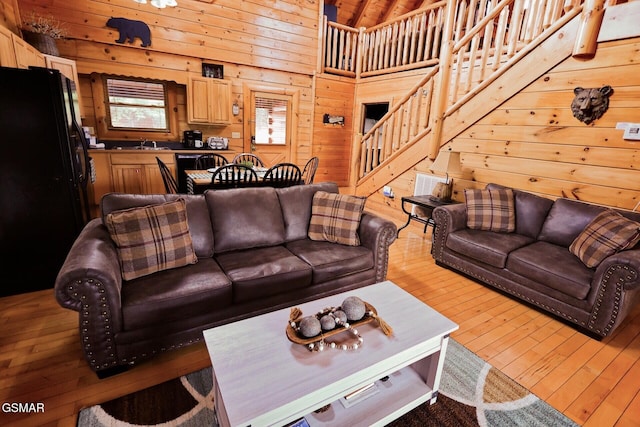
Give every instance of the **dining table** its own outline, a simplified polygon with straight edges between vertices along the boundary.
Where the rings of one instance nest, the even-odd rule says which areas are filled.
[[[201,194],[210,187],[213,174],[216,168],[209,168],[211,169],[202,170],[188,169],[184,171],[187,177],[187,194]],[[244,185],[246,186],[261,186],[265,174],[268,168],[262,168],[254,167],[259,180]]]

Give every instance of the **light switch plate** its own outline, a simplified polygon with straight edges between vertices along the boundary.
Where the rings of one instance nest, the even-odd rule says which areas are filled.
[[[232,132],[232,138],[241,138],[241,136],[240,132]]]
[[[632,140],[636,141],[640,140],[640,123],[622,122],[618,122],[616,125],[616,129],[620,130],[624,130],[623,139],[628,140]]]
[[[640,124],[631,124],[630,126],[626,128],[624,132],[623,137],[625,140],[640,140]]]

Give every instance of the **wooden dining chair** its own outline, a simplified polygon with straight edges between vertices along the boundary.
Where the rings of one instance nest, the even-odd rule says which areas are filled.
[[[167,194],[178,194],[178,186],[174,176],[171,171],[165,163],[158,157],[156,157],[165,188]]]
[[[254,154],[250,153],[238,153],[233,159],[232,163],[239,164],[245,164],[250,161],[254,167],[258,166],[259,167],[265,167],[264,163],[259,157]]]
[[[302,173],[297,165],[290,163],[280,163],[268,169],[264,176],[263,181],[263,185],[279,188],[302,184]]]
[[[231,163],[220,167],[213,173],[211,183],[209,187],[211,189],[222,189],[246,187],[247,186],[257,185],[258,179],[256,172],[250,167],[240,164],[235,164]]]
[[[312,157],[305,165],[302,174],[302,179],[304,182],[304,184],[309,184],[313,183],[315,175],[319,162],[319,157]]]
[[[204,170],[211,168],[218,167],[225,165],[229,163],[227,159],[223,155],[216,153],[211,153],[207,154],[204,154],[195,159],[195,169]]]

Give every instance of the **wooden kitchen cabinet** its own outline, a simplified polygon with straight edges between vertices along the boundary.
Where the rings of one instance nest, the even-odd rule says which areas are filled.
[[[225,125],[231,124],[231,82],[227,80],[193,76],[189,77],[187,92],[187,108],[188,122],[192,124]]]
[[[135,194],[167,194],[156,158],[157,156],[169,167],[175,178],[176,170],[174,152],[160,154],[154,151],[139,153],[126,150],[119,152],[112,150],[92,150],[88,153],[93,158],[96,175],[96,180],[92,186],[91,208],[93,218],[100,215],[99,207],[102,197],[109,192],[121,192]]]
[[[75,60],[60,57],[46,54],[44,55],[46,66],[47,68],[59,70],[62,74],[72,81],[78,86],[78,76],[76,62]]]
[[[0,66],[16,68],[17,66],[14,44],[13,39],[13,34],[8,28],[0,26]]]
[[[75,60],[45,54],[44,57],[47,68],[59,70],[64,76],[71,80],[76,90],[78,97],[77,101],[80,109],[79,113],[83,113],[82,104],[82,98],[79,91],[79,81],[76,62]]]
[[[161,194],[166,192],[157,162],[156,155],[167,165],[175,178],[175,160],[173,154],[139,153],[127,153],[119,154],[111,154],[111,168],[113,187],[113,191],[137,194]]]
[[[38,51],[38,50],[13,33],[13,39],[16,58],[17,66],[19,68],[28,68],[31,66],[46,67],[46,63],[43,54]]]
[[[160,194],[167,193],[157,163],[154,165],[146,164],[136,164],[128,165],[120,164],[112,165],[112,171],[114,191],[135,194]],[[175,175],[175,168],[171,166],[167,165],[173,174]]]
[[[46,67],[44,55],[35,48],[22,39],[7,28],[0,26],[0,66],[19,68],[27,68],[31,66]]]

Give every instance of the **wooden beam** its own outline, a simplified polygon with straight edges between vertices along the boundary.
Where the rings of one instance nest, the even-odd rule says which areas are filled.
[[[356,28],[360,27],[362,20],[364,16],[364,13],[367,8],[371,4],[373,0],[364,0],[360,2],[360,3],[358,8],[351,19],[347,23],[347,25]]]
[[[588,0],[584,5],[581,17],[581,22],[573,51],[573,56],[579,58],[589,58],[595,55],[597,47],[597,41],[604,15],[604,8],[605,0]]]
[[[398,3],[402,0],[392,0],[391,4],[386,10],[381,19],[381,22],[385,22],[389,20],[394,17],[394,12],[398,5]]]

